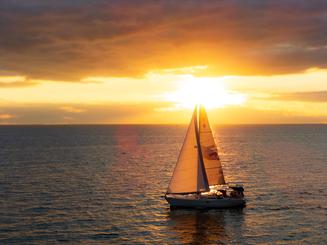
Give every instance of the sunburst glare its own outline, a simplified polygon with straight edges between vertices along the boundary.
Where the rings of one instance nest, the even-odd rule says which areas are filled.
[[[246,100],[246,96],[240,93],[229,91],[226,88],[224,81],[227,78],[198,78],[191,75],[186,75],[182,80],[178,81],[178,87],[175,91],[168,93],[164,95],[165,100],[175,103],[177,107],[189,108],[193,108],[195,104],[203,104],[207,109],[218,108],[223,107],[227,105],[239,105],[243,104]]]

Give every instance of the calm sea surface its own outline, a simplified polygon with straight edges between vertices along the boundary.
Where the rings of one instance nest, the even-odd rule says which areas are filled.
[[[171,210],[162,196],[165,192],[177,158],[186,130],[184,126],[0,126],[0,244],[52,244],[61,242],[91,244],[225,244],[235,243],[254,244],[260,243],[287,244],[327,244],[327,125],[308,125],[288,126],[223,126],[215,128],[216,138],[222,161],[226,180],[244,182],[247,205],[244,209],[216,210]]]

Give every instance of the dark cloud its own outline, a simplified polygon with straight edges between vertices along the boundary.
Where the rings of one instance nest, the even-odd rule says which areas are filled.
[[[0,69],[5,69],[35,78],[60,79],[77,79],[90,75],[139,76],[151,69],[155,69],[199,65],[209,65],[211,74],[270,74],[296,72],[312,67],[327,67],[327,1],[258,1],[153,1],[131,0],[103,1],[95,0],[91,1],[61,0],[56,1],[44,0],[3,0],[0,4]]]
[[[268,99],[279,100],[295,101],[312,102],[320,102],[327,103],[327,91],[312,91],[308,92],[300,92],[286,93],[282,93],[271,97]]]

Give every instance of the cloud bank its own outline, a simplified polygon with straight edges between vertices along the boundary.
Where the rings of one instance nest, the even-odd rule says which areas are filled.
[[[38,103],[21,105],[17,104],[8,105],[0,107],[0,124],[82,124],[171,124],[188,123],[193,110],[159,110],[173,105],[164,102],[155,104],[151,103],[131,104],[56,104]],[[273,110],[256,109],[244,106],[233,106],[231,107],[221,108],[209,111],[209,116],[214,123],[219,124],[265,124],[270,123],[274,124],[289,123],[327,123],[327,114],[319,115],[312,113],[304,115],[296,112],[290,112],[281,108]]]
[[[163,1],[121,0],[117,1],[61,0],[56,1],[46,0],[2,0],[0,4],[0,70],[11,72],[33,78],[61,80],[79,80],[88,76],[141,76],[150,70],[202,65],[209,65],[206,74],[215,75],[239,74],[239,75],[295,73],[311,67],[327,68],[327,5],[325,1],[298,1],[292,0],[278,1],[263,1],[259,0],[243,1]]]
[[[271,97],[268,99],[278,100],[293,101],[312,102],[316,102],[327,103],[327,91],[310,91],[306,92],[300,92],[286,93],[282,93]]]

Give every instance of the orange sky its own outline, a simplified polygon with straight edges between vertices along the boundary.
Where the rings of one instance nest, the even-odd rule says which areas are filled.
[[[217,1],[155,1],[75,1],[69,0],[52,2],[45,0],[27,0],[23,2],[15,1],[0,2],[0,20],[3,24],[0,33],[0,124],[59,124],[84,123],[188,123],[193,103],[202,102],[208,106],[212,123],[327,123],[327,35],[325,30],[327,6],[324,1],[298,2],[290,1]]]

